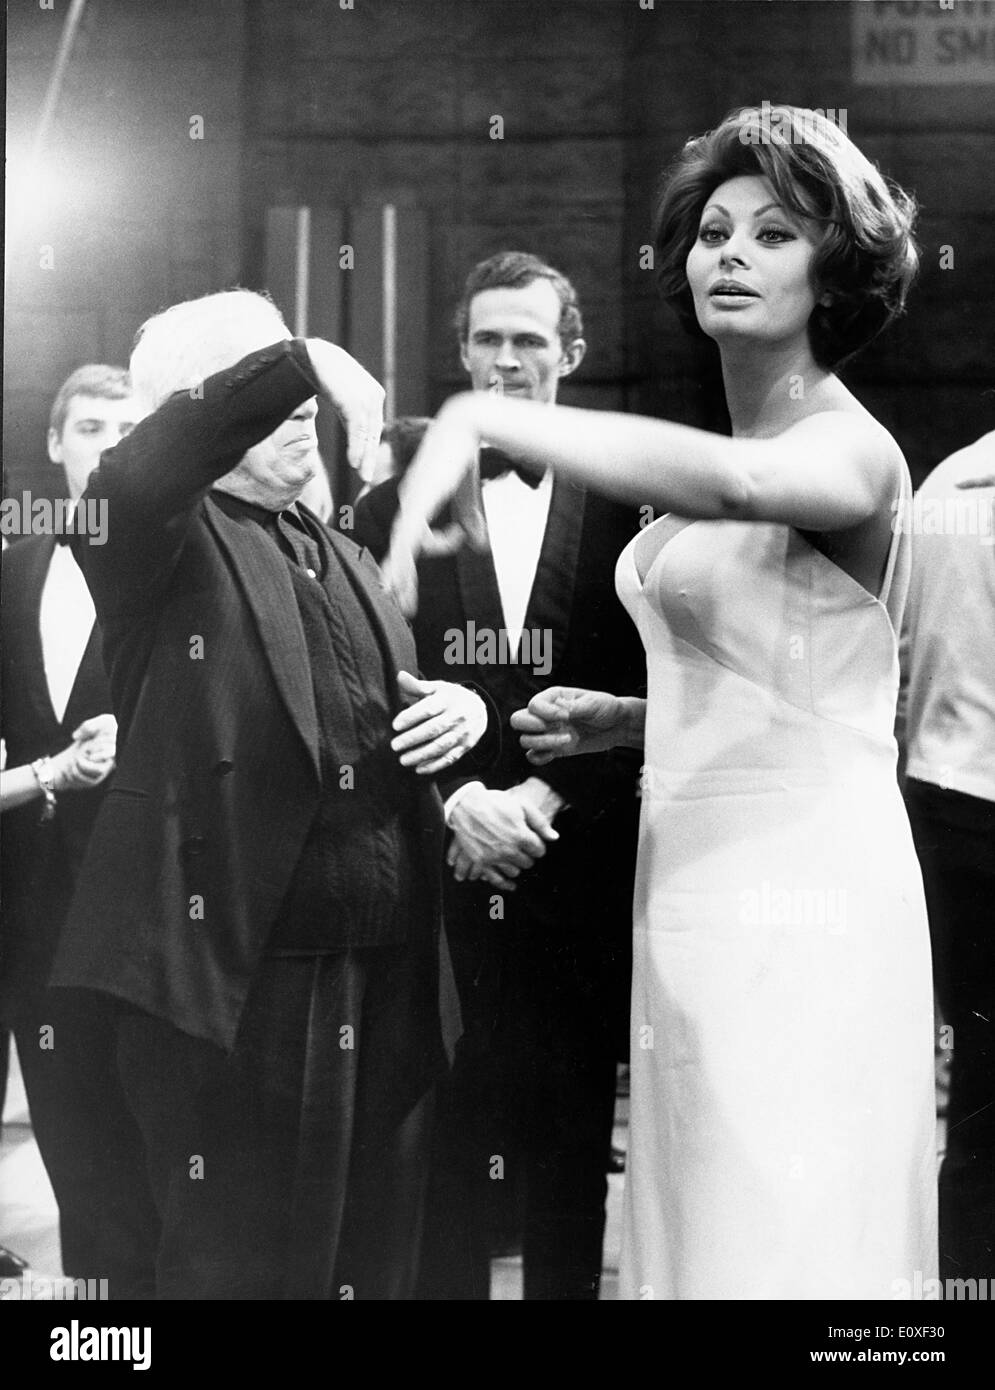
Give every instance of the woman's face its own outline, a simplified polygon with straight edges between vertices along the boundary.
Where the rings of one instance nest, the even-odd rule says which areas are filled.
[[[812,270],[817,243],[815,226],[794,216],[780,205],[770,181],[760,176],[738,176],[717,187],[703,208],[697,236],[686,260],[686,273],[700,327],[721,345],[741,340],[773,345],[790,345],[793,340],[807,343],[807,326],[818,297]]]

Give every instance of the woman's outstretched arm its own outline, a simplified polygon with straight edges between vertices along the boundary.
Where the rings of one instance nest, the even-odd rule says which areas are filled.
[[[580,485],[633,504],[694,519],[730,519],[779,522],[817,533],[855,527],[891,505],[898,494],[901,456],[891,437],[868,416],[845,410],[826,410],[807,416],[774,439],[735,439],[663,420],[511,400],[483,392],[468,392],[449,400],[433,423],[400,489],[401,510],[395,524],[392,549],[386,565],[389,581],[411,607],[414,556],[426,547],[426,525],[452,497],[459,527],[471,542],[480,544],[484,533],[478,488],[471,487],[478,448],[483,441],[538,471],[549,467]]]

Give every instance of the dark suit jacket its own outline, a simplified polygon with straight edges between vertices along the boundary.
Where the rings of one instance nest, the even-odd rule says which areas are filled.
[[[614,593],[615,560],[636,529],[635,513],[557,479],[524,627],[550,631],[552,660],[549,672],[537,675],[533,665],[449,664],[469,623],[496,630],[504,624],[492,555],[464,549],[451,556],[419,560],[419,606],[413,625],[420,666],[429,677],[476,681],[497,704],[504,734],[499,760],[483,779],[488,787],[505,788],[537,775],[558,791],[568,803],[554,821],[561,838],[518,881],[517,891],[505,899],[503,923],[492,921],[493,888],[484,881],[457,883],[445,869],[445,916],[467,1034],[489,1039],[494,1028],[521,1029],[526,1038],[547,1025],[577,1041],[562,1045],[608,1050],[610,1037],[621,1056],[627,1047],[632,895],[639,808],[636,792],[640,753],[629,750],[562,759],[537,768],[529,763],[508,721],[538,691],[556,683],[609,690],[622,694],[645,694],[645,660],[639,634]],[[361,499],[356,514],[356,536],[379,558],[386,549],[397,504],[397,483],[391,480]],[[472,775],[459,770],[439,785],[445,797]]]
[[[107,781],[95,789],[59,796],[56,817],[41,823],[39,800],[4,814],[0,830],[0,882],[2,886],[2,924],[0,928],[0,1016],[14,1023],[22,1011],[31,1009],[46,984],[93,825],[109,785]],[[94,624],[62,720],[58,720],[51,703],[45,675],[40,626],[41,598],[56,542],[53,537],[35,537],[17,543],[3,553],[0,616],[0,729],[6,744],[8,767],[18,767],[61,750],[70,743],[73,730],[88,717],[112,711],[111,694],[102,664],[100,624]]]
[[[178,392],[103,458],[88,487],[88,500],[108,505],[106,545],[76,544],[105,634],[105,658],[120,726],[118,771],[95,830],[53,982],[105,991],[226,1048],[232,1046],[246,994],[319,802],[318,730],[303,632],[286,563],[248,534],[253,523],[228,517],[212,499],[209,487],[316,391],[305,348],[297,342],[275,345],[204,381],[202,400]],[[335,550],[354,581],[389,670],[415,669],[414,643],[403,616],[383,590],[377,567],[349,541],[333,536]],[[437,789],[419,778],[421,875],[412,890],[407,932],[437,943],[443,822]],[[349,922],[341,922],[335,944],[349,946]]]
[[[540,690],[558,684],[608,690],[621,694],[645,694],[645,659],[638,633],[614,592],[616,558],[638,528],[635,513],[556,478],[537,571],[523,626],[550,632],[551,670],[537,675],[533,664],[452,664],[461,647],[454,634],[466,634],[470,620],[480,629],[500,630],[504,623],[492,555],[464,548],[452,556],[419,559],[419,609],[412,623],[420,664],[427,677],[476,681],[493,698],[502,719],[504,734],[500,759],[485,779],[488,786],[504,788],[533,775],[541,777],[570,803],[572,825],[589,827],[605,818],[620,801],[635,801],[634,775],[640,761],[638,755],[612,753],[565,758],[537,768],[528,762],[517,735],[507,729],[508,718]],[[390,480],[369,492],[357,505],[354,536],[381,561],[389,545],[390,531],[397,509],[397,480]],[[463,773],[439,782],[445,796],[470,777]]]

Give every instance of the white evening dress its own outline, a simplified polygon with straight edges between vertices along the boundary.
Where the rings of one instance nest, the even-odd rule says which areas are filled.
[[[908,536],[894,535],[880,598],[874,597],[793,529],[785,525],[660,518],[620,556],[616,585],[646,647],[649,685],[639,851],[634,906],[630,1148],[627,1166],[620,1294],[623,1299],[892,1299],[906,1282],[936,1278],[936,1162],[931,965],[921,878],[898,785],[893,727],[898,681],[897,641],[909,572]]]

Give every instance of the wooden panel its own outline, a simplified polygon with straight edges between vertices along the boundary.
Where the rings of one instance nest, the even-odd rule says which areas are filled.
[[[397,201],[391,204],[395,209],[396,285],[393,415],[424,414],[427,402],[428,249],[428,230],[425,212]],[[353,213],[350,238],[355,250],[355,268],[350,281],[351,292],[348,315],[348,350],[382,381],[385,373],[384,203],[368,203]]]
[[[339,344],[344,342],[344,278],[351,272],[340,270],[340,249],[344,241],[344,216],[341,209],[285,206],[267,208],[265,219],[265,285],[295,335],[322,337]],[[316,426],[320,451],[331,481],[334,498],[344,496],[345,453],[341,429],[333,410],[326,404],[319,410]]]

